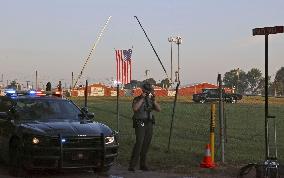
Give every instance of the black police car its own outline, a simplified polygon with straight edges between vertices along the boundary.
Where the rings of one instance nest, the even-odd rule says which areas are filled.
[[[106,125],[90,120],[94,117],[94,113],[89,113],[85,110],[81,110],[70,100],[53,96],[36,96],[36,92],[29,92],[33,95],[28,95],[18,96],[20,95],[9,91],[5,96],[0,96],[0,155],[2,159],[10,165],[10,173],[15,176],[22,174],[25,170],[44,169],[84,168],[92,168],[96,171],[106,171],[110,168],[118,154],[118,143],[116,133]]]

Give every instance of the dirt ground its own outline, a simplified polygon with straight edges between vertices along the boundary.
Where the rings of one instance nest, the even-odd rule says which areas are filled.
[[[179,174],[168,171],[170,170],[164,171],[150,171],[144,172],[146,171],[137,170],[134,172],[129,172],[126,167],[121,166],[116,163],[107,174],[97,174],[90,170],[73,170],[65,171],[61,172],[49,171],[34,172],[24,177],[25,178],[237,178],[238,170],[237,168],[229,167],[231,168],[218,167],[213,170],[201,168],[196,168],[196,170],[192,171],[192,174]],[[0,164],[0,178],[13,178],[9,174],[7,166]],[[255,177],[255,171],[253,170],[247,175],[243,178],[251,178]],[[281,172],[281,178],[284,176]]]
[[[27,178],[204,178],[226,178],[237,177],[235,176],[227,176],[220,174],[215,174],[213,175],[205,172],[205,173],[201,171],[200,173],[194,173],[194,175],[184,174],[179,174],[170,172],[160,171],[150,171],[144,172],[146,171],[137,170],[134,172],[129,172],[126,168],[116,164],[111,169],[108,173],[104,174],[95,174],[93,171],[89,170],[76,170],[59,172],[49,171],[34,172],[24,177]],[[0,178],[12,178],[9,174],[7,166],[1,164],[0,167]]]

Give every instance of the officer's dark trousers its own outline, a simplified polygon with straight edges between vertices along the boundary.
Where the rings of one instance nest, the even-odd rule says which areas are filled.
[[[146,158],[149,147],[151,142],[153,131],[153,123],[151,122],[146,122],[143,127],[141,124],[137,127],[135,129],[136,138],[136,142],[133,148],[129,167],[133,168],[137,165],[140,155],[140,167],[146,166]]]

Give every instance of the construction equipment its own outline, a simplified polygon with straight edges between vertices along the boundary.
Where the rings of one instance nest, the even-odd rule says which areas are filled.
[[[73,86],[71,87],[75,88],[77,84],[79,79],[82,77],[83,73],[84,70],[92,54],[95,50],[96,47],[99,42],[101,37],[109,22],[111,18],[111,17],[110,15],[106,22],[101,31],[98,37],[97,38],[96,42],[94,43],[93,47],[89,53],[89,54],[86,59],[80,72]]]
[[[147,34],[139,20],[137,16],[134,16],[138,22],[145,35],[151,46],[156,56],[162,67],[164,72],[165,72],[166,78],[169,78],[166,70],[163,64],[156,51],[154,47]]]

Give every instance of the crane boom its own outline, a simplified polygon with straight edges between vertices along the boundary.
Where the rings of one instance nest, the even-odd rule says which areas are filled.
[[[109,17],[106,22],[101,31],[94,44],[93,47],[90,52],[85,61],[85,63],[84,63],[82,68],[73,86],[74,89],[76,85],[77,85],[78,81],[81,77],[83,74],[83,72],[92,54],[95,50],[96,47],[99,42],[101,37],[109,22],[112,16],[109,16]]]

